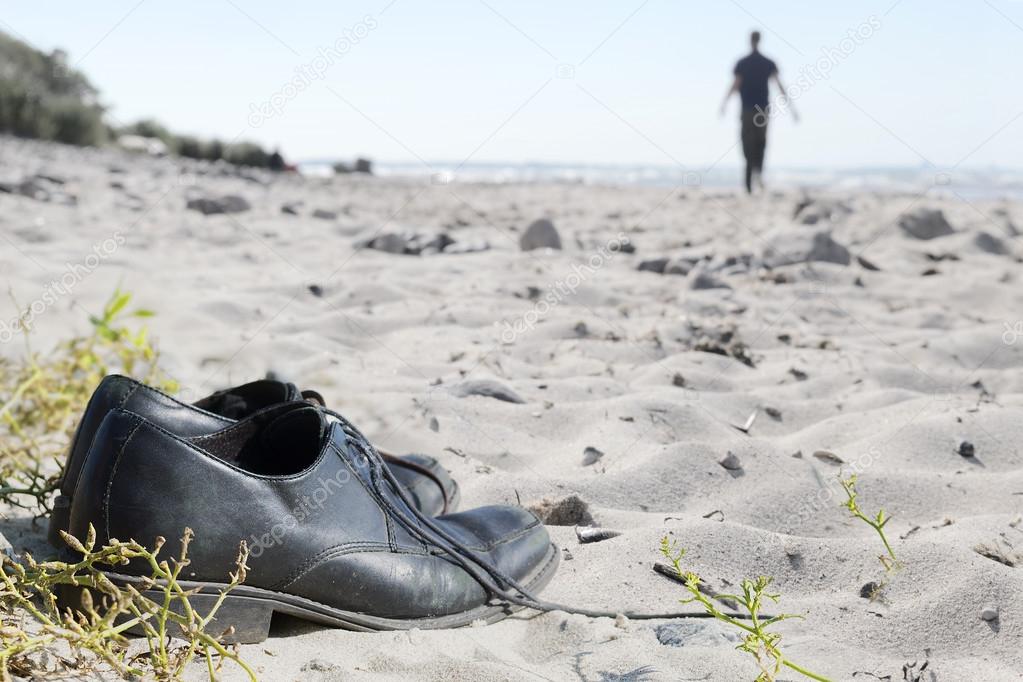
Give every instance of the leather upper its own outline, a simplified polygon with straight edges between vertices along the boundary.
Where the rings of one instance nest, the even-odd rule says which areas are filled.
[[[156,417],[144,417],[127,409],[132,395],[125,396],[122,406],[110,410],[97,428],[73,491],[69,532],[83,538],[91,522],[102,543],[110,538],[133,539],[150,546],[158,535],[168,539],[167,551],[173,554],[185,527],[195,530],[185,579],[224,582],[234,565],[240,539],[250,544],[248,584],[304,597],[337,608],[393,618],[418,618],[456,613],[483,604],[489,597],[484,587],[450,557],[448,540],[423,525],[391,484],[384,479],[378,462],[363,455],[364,445],[352,439],[339,422],[327,420],[318,409],[301,403],[282,404],[259,412],[208,435],[176,434],[178,409],[171,403]],[[546,530],[528,510],[510,507],[486,507],[435,519],[441,530],[516,581],[523,579],[548,557],[551,545]],[[282,471],[258,473],[265,464],[262,458]],[[275,449],[271,459],[261,452]]]

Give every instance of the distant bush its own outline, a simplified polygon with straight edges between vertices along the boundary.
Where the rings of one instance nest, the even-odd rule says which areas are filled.
[[[245,142],[240,142],[231,145],[224,150],[224,159],[229,162],[238,165],[262,167],[268,167],[269,163],[270,154],[258,145],[253,143]]]
[[[66,54],[58,49],[48,55],[6,34],[0,33],[0,131],[23,137],[46,139],[77,145],[93,145],[102,143],[106,138],[106,129],[103,123],[103,109],[98,102],[98,92],[83,74],[71,68],[67,63]]]
[[[219,140],[214,139],[203,143],[202,146],[202,158],[207,160],[214,161],[222,159],[224,154],[224,144]]]
[[[69,66],[66,53],[56,50],[48,54],[0,31],[0,133],[78,145],[98,145],[122,135],[134,135],[161,140],[169,152],[188,158],[216,161],[223,159],[233,164],[278,169],[283,167],[283,160],[255,143],[243,142],[227,145],[218,140],[202,140],[192,135],[177,135],[155,119],[144,119],[119,129],[108,126],[103,120],[104,110],[99,103],[97,90],[82,73]]]
[[[202,154],[202,144],[198,139],[192,136],[177,136],[174,150],[177,154],[183,157],[195,159],[200,159],[204,158]]]

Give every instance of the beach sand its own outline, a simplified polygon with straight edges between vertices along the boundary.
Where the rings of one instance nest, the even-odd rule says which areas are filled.
[[[789,658],[833,680],[1019,680],[1023,674],[1023,588],[1015,561],[1022,561],[1023,431],[1023,291],[1014,224],[1023,226],[1023,206],[1006,201],[941,198],[938,187],[917,194],[811,193],[816,202],[793,217],[804,194],[790,190],[749,198],[732,191],[682,188],[466,184],[351,176],[322,180],[205,168],[193,163],[0,138],[0,181],[41,173],[61,179],[49,201],[0,193],[0,273],[21,304],[29,305],[69,271],[75,284],[34,315],[33,347],[41,350],[88,327],[88,318],[119,284],[158,315],[148,322],[168,373],[181,382],[186,400],[272,372],[320,392],[382,447],[435,454],[461,483],[462,507],[519,502],[547,512],[565,560],[543,597],[562,603],[615,610],[676,611],[685,590],[651,570],[663,535],[688,550],[682,562],[718,591],[733,592],[744,577],[773,576],[780,601],[769,610],[805,616],[776,625]],[[758,672],[726,626],[704,621],[677,627],[675,647],[663,622],[522,612],[498,624],[447,631],[357,634],[280,618],[267,641],[241,650],[266,680],[752,680]],[[471,252],[410,256],[357,247],[363,238],[405,230],[445,233]],[[845,510],[838,475],[859,473],[860,503],[870,515],[883,507],[893,518],[886,530],[903,568],[886,578],[879,537]],[[955,232],[929,240],[914,238],[898,222],[922,209],[940,209]],[[530,222],[551,218],[565,248],[523,252],[518,241]],[[185,208],[188,197],[243,195],[251,210],[210,216]],[[523,403],[457,394],[463,382],[487,379],[515,392]],[[42,532],[15,518],[1,527],[16,549],[41,546]],[[820,253],[841,263],[821,261],[777,266],[780,243],[794,253]],[[591,523],[622,535],[581,545],[572,526]],[[639,264],[659,257],[687,275],[639,271]],[[875,600],[859,596],[866,582],[888,581]],[[12,358],[23,350],[18,336],[0,349]],[[974,457],[958,454],[962,440],[974,444]],[[295,202],[298,215],[282,214],[281,205]],[[5,299],[2,320],[18,314]]]

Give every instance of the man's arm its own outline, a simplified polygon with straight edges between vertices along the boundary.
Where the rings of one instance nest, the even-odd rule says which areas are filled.
[[[776,68],[771,77],[773,79],[779,90],[779,98],[783,105],[791,112],[793,119],[797,122],[799,121],[799,117],[798,113],[795,109],[791,99],[787,96],[787,91],[780,78],[779,72]]]
[[[742,79],[740,75],[735,74],[733,82],[726,94],[721,105],[719,115],[724,116],[728,102],[732,95],[738,92],[741,86]]]

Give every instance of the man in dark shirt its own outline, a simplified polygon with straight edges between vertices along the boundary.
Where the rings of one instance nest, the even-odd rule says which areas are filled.
[[[754,175],[762,189],[762,175],[767,136],[767,127],[771,114],[768,82],[773,79],[780,90],[781,99],[792,109],[785,96],[785,89],[780,80],[776,63],[759,52],[760,32],[754,31],[751,35],[752,52],[737,63],[734,69],[734,80],[720,108],[723,116],[729,99],[735,92],[739,92],[741,103],[741,139],[746,162],[745,185],[748,192],[752,193]],[[792,115],[798,119],[793,108]]]

